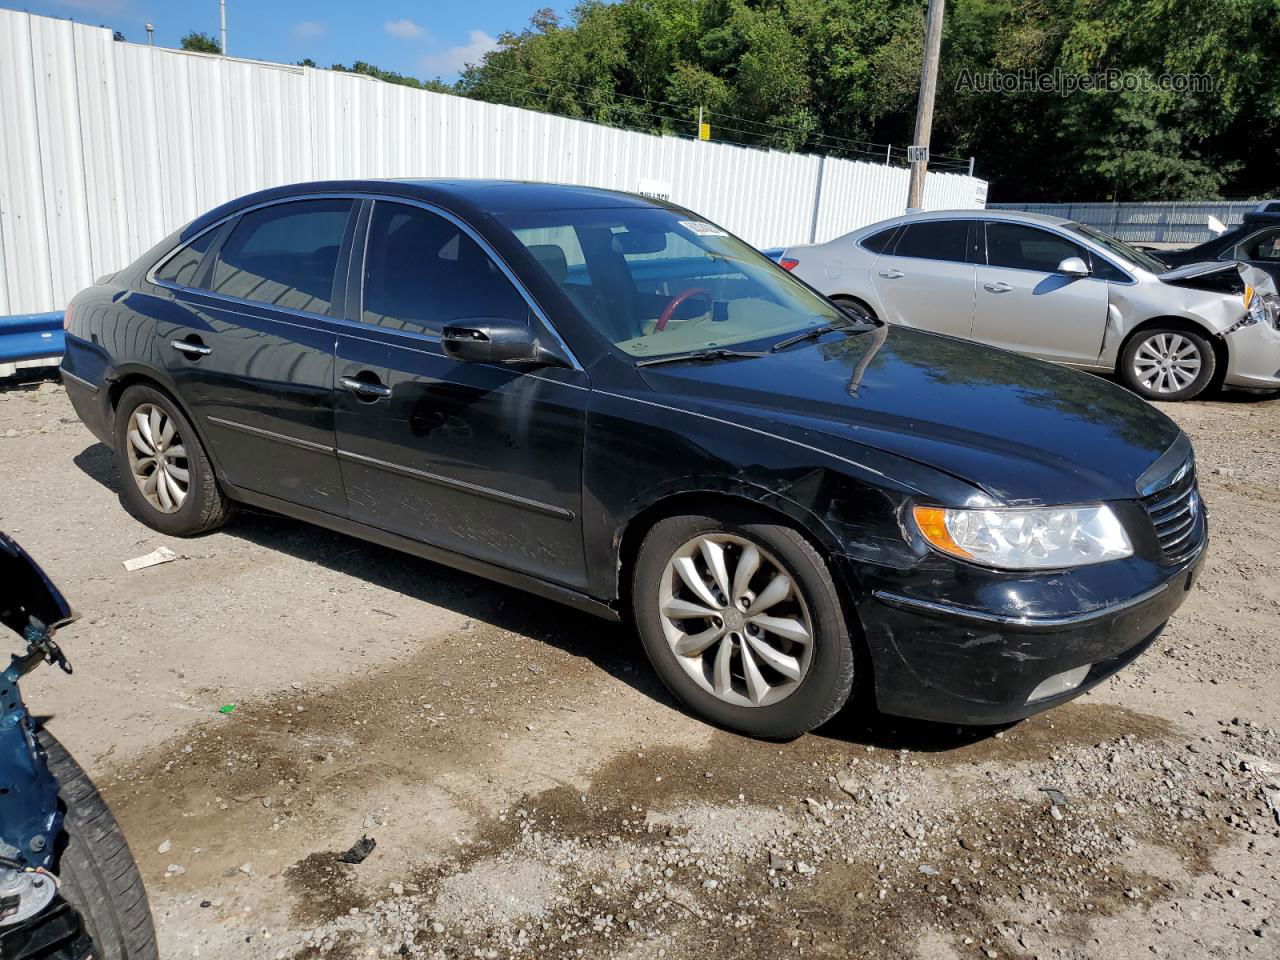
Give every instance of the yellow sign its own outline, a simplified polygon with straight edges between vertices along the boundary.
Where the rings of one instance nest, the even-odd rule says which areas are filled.
[[[705,141],[709,141],[711,138],[711,127],[709,123],[702,122],[698,126],[698,139]]]

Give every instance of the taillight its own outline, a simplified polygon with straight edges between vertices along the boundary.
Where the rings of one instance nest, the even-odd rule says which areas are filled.
[[[800,264],[797,259],[784,257],[779,260],[780,265],[787,271],[791,271]]]
[[[64,316],[63,327],[65,331],[70,329],[73,317],[73,305],[68,304],[64,312]]]

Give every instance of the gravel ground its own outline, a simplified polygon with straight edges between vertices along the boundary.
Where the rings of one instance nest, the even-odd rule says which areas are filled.
[[[916,724],[851,711],[820,732],[780,746],[721,733],[683,714],[659,686],[627,631],[487,582],[282,518],[244,513],[228,528],[197,540],[171,540],[145,528],[122,509],[112,457],[78,423],[58,384],[29,379],[0,389],[1,525],[36,556],[84,616],[62,639],[77,668],[71,678],[43,669],[25,683],[29,701],[99,782],[124,828],[148,886],[164,957],[686,957],[1101,958],[1280,957],[1280,557],[1280,400],[1240,394],[1166,408],[1194,438],[1215,536],[1208,565],[1194,594],[1150,652],[1123,673],[1072,704],[998,732]],[[128,574],[120,562],[165,545],[181,559]],[[362,864],[345,864],[338,856],[366,836],[377,844]]]

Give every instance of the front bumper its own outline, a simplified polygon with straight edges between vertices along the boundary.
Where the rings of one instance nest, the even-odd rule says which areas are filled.
[[[1161,581],[1126,598],[1079,613],[1018,617],[955,604],[943,599],[913,597],[886,583],[865,593],[858,609],[873,663],[877,706],[884,713],[960,724],[1000,724],[1024,718],[1074,698],[1122,669],[1153,643],[1193,586],[1206,552],[1207,538],[1193,556],[1165,571]],[[1045,575],[1045,590],[1060,590],[1065,574]],[[1030,584],[1024,579],[1018,586],[1025,594]]]
[[[1269,323],[1254,323],[1245,326],[1241,326],[1220,337],[1227,345],[1228,358],[1223,383],[1232,386],[1268,389],[1280,388],[1280,332]]]

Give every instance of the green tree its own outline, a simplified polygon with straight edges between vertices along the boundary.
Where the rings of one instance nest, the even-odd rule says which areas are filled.
[[[934,155],[977,156],[979,173],[992,181],[991,199],[1183,199],[1280,192],[1280,70],[1280,20],[1274,0],[953,0],[948,4],[933,144]],[[807,150],[861,158],[883,158],[884,143],[906,146],[912,133],[923,39],[924,0],[583,0],[565,20],[549,10],[537,11],[525,30],[500,36],[499,48],[463,72],[456,90],[466,96],[654,132],[694,135],[698,108],[704,109],[716,138],[781,149]],[[1004,71],[1050,74],[1056,69],[1074,75],[1114,69],[1131,78],[1195,74],[1209,79],[1208,90],[1122,89],[1083,92],[990,92],[961,86],[960,77]]]
[[[201,32],[191,31],[181,39],[181,49],[196,52],[217,54],[222,52],[219,42],[211,35]]]
[[[356,61],[349,67],[342,64],[333,64],[330,69],[336,71],[360,74],[372,77],[390,83],[437,92],[453,92],[453,87],[437,80],[425,81],[406,75],[383,69],[363,61]],[[298,65],[314,66],[314,61],[309,61]]]

